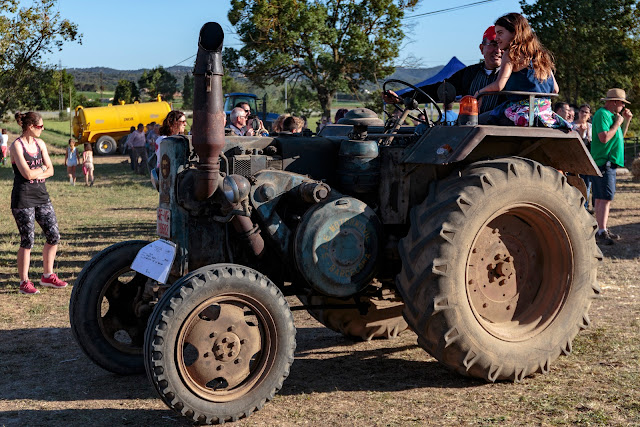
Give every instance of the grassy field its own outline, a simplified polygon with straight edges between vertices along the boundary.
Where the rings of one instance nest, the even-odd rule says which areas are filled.
[[[77,91],[78,96],[79,95],[84,95],[87,99],[92,100],[97,100],[101,98],[111,98],[113,97],[115,92],[113,91],[103,91],[102,94],[100,92],[92,91]]]
[[[501,382],[492,384],[452,374],[416,345],[416,335],[408,330],[396,339],[354,343],[320,325],[304,311],[296,311],[297,342],[296,359],[280,393],[260,411],[235,426],[349,425],[353,426],[528,425],[550,426],[571,425],[600,426],[640,425],[640,296],[640,184],[622,177],[612,208],[610,227],[624,238],[614,246],[603,248],[604,258],[598,271],[603,296],[593,302],[590,314],[591,326],[574,340],[572,353],[553,362],[549,375],[535,375],[518,384]],[[0,194],[5,218],[0,224],[0,420],[0,426],[50,426],[125,425],[186,426],[185,422],[162,403],[145,376],[120,377],[100,369],[85,356],[73,340],[67,310],[72,286],[62,290],[43,289],[38,296],[19,295],[15,261],[19,237],[8,207],[13,173],[8,165],[0,167]],[[114,243],[134,239],[154,239],[157,192],[151,188],[147,178],[132,174],[124,156],[96,157],[96,186],[68,186],[60,154],[53,154],[57,174],[46,182],[59,220],[62,237],[55,268],[62,278],[72,284],[85,263],[101,249]],[[31,267],[33,280],[41,271],[42,238],[38,227]],[[294,298],[288,299],[291,305],[298,304]]]

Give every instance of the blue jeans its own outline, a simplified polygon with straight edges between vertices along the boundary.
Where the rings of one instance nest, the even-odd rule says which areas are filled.
[[[616,188],[616,166],[610,165],[599,166],[601,172],[603,177],[591,176],[593,195],[594,199],[607,200],[613,200]]]
[[[594,177],[587,175],[580,175],[580,176],[583,180],[585,182],[586,188],[586,199],[584,205],[586,210],[589,208],[589,201],[591,196],[592,184],[592,178]]]

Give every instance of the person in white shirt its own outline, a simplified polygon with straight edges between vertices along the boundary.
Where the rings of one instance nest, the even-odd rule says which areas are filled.
[[[6,160],[6,156],[8,148],[8,137],[7,130],[3,128],[1,131],[2,133],[2,139],[0,147],[1,149],[2,157],[1,161],[3,165],[5,164]]]

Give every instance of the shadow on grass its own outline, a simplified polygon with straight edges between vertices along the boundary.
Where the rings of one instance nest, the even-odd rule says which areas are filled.
[[[8,427],[15,426],[78,426],[123,425],[139,426],[143,425],[160,427],[169,426],[190,426],[186,419],[169,410],[135,409],[69,409],[57,410],[27,409],[18,411],[0,411],[0,425]]]
[[[485,381],[463,377],[447,369],[414,344],[399,343],[400,339],[376,340],[375,349],[366,343],[355,343],[341,335],[325,328],[298,328],[296,358],[280,395],[292,395],[341,391],[363,391],[390,392],[413,389],[430,388],[465,388],[486,385]],[[414,359],[413,352],[417,352],[419,359]],[[406,351],[412,351],[412,355],[407,355]]]
[[[0,331],[0,346],[3,356],[0,360],[0,373],[3,378],[0,393],[5,401],[27,399],[43,401],[120,400],[152,399],[158,397],[145,375],[119,376],[106,371],[93,364],[84,354],[73,338],[70,328],[43,328],[39,329],[17,329]],[[318,334],[325,335],[324,328],[299,328],[297,338],[300,349],[297,353],[295,362],[280,394],[285,395],[307,394],[312,392],[361,391],[388,392],[421,388],[463,388],[484,385],[481,381],[465,378],[450,372],[433,360],[425,361],[429,356],[424,352],[424,359],[414,360],[398,358],[397,354],[410,349],[416,349],[414,345],[394,345],[394,340],[386,341],[384,347],[364,350],[352,348],[345,339],[332,333],[320,341],[329,347],[323,351],[306,354],[310,349],[319,347],[316,341]],[[30,360],[28,364],[14,365],[19,360]],[[320,358],[306,359],[307,356],[320,356]]]

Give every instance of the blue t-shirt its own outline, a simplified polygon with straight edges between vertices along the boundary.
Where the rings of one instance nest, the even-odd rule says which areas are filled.
[[[533,68],[528,67],[517,72],[513,72],[510,76],[504,88],[505,91],[521,91],[541,93],[552,93],[554,88],[553,77],[549,76],[545,81],[540,82],[535,76],[535,72]],[[511,95],[507,97],[511,101],[518,101],[522,99],[527,99],[527,96]]]
[[[458,113],[457,113],[452,110],[447,110],[443,112],[441,122],[442,123],[446,126],[454,126],[456,122],[458,117]]]

